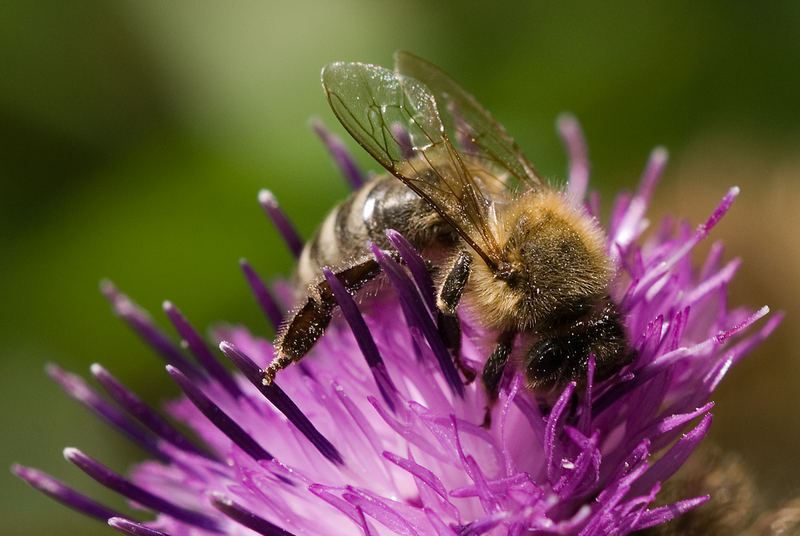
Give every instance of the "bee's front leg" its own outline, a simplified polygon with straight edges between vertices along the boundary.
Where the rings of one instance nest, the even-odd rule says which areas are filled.
[[[270,385],[279,371],[305,356],[321,337],[330,322],[332,314],[336,306],[336,302],[327,280],[323,279],[310,287],[306,302],[296,310],[290,320],[281,328],[275,343],[275,356],[263,373],[263,381],[265,385]],[[350,293],[355,292],[377,276],[381,270],[376,260],[371,257],[335,273],[335,275]]]
[[[437,295],[437,325],[439,334],[446,346],[450,350],[456,364],[464,375],[469,384],[476,378],[476,371],[464,364],[460,357],[461,335],[460,321],[458,317],[456,309],[460,300],[469,278],[472,259],[471,255],[465,251],[461,251],[449,271]]]
[[[481,379],[487,394],[487,404],[485,416],[482,426],[488,429],[491,425],[491,411],[498,398],[499,388],[502,377],[507,363],[513,348],[514,340],[516,333],[512,332],[503,332],[500,336],[494,351],[487,360],[482,372]]]

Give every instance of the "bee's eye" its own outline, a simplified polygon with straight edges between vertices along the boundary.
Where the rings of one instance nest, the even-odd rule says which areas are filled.
[[[495,277],[506,282],[510,286],[508,287],[514,288],[517,284],[519,280],[519,271],[508,262],[504,262],[499,265],[495,273]]]

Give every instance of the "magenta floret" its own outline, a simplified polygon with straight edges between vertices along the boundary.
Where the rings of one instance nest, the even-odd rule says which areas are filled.
[[[127,479],[74,448],[64,455],[96,480],[126,496],[135,508],[147,507],[159,513],[153,521],[135,522],[35,470],[14,465],[13,472],[50,496],[129,535],[259,534],[273,536],[310,534],[440,536],[549,534],[620,535],[663,523],[705,502],[708,497],[688,497],[671,505],[655,506],[662,484],[676,472],[705,436],[712,421],[710,396],[728,370],[775,329],[782,317],[774,314],[757,332],[749,328],[769,311],[727,307],[727,288],[739,265],[738,259],[722,264],[722,246],[714,244],[699,269],[692,265],[690,253],[729,209],[739,191],[732,187],[706,222],[695,228],[667,219],[645,239],[646,211],[666,162],[666,151],[655,149],[636,192],[618,196],[608,223],[608,251],[621,267],[610,293],[623,311],[636,358],[614,377],[599,383],[593,382],[594,360],[590,358],[586,385],[568,384],[551,406],[543,405],[525,387],[520,372],[506,373],[490,430],[482,427],[487,398],[479,382],[465,383],[436,330],[434,286],[424,262],[400,233],[387,232],[394,251],[371,248],[389,282],[382,295],[358,304],[330,272],[325,273],[345,320],[333,323],[309,357],[278,375],[277,384],[263,385],[260,373],[274,355],[271,343],[239,327],[218,329],[220,349],[239,372],[227,371],[182,314],[169,302],[164,309],[195,361],[111,283],[102,284],[115,312],[161,355],[185,396],[168,404],[167,413],[193,430],[199,441],[186,438],[98,364],[91,371],[113,398],[105,399],[78,378],[51,366],[48,373],[70,394],[149,452],[156,459],[137,465]],[[571,160],[567,194],[578,201],[585,198],[589,172],[585,142],[575,119],[565,115],[558,124]],[[286,292],[267,287],[244,260],[241,266],[259,302],[274,324],[279,321],[278,297]],[[358,186],[364,179],[338,139],[316,123],[315,127],[351,184]],[[464,318],[463,360],[478,367],[485,359],[479,320]],[[261,203],[296,255],[300,239],[270,193],[261,192]],[[586,210],[597,215],[598,195],[590,194]]]

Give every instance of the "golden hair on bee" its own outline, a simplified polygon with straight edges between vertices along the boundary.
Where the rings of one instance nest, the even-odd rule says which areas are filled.
[[[571,203],[562,192],[553,189],[536,192],[526,192],[512,203],[507,204],[497,216],[497,229],[502,258],[508,263],[515,274],[513,282],[500,277],[484,263],[474,262],[466,297],[468,303],[485,324],[492,329],[526,331],[539,328],[542,321],[564,309],[574,308],[605,296],[613,271],[613,264],[605,250],[605,237],[599,225],[584,209]]]

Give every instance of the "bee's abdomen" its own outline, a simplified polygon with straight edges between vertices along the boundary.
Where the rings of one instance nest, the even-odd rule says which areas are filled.
[[[369,254],[366,247],[367,242],[372,242],[382,248],[390,247],[384,231],[391,228],[400,231],[417,249],[423,249],[437,242],[451,244],[457,241],[455,231],[417,195],[400,181],[391,175],[382,175],[370,181],[330,212],[314,235],[306,243],[299,259],[295,276],[296,288],[300,289],[321,278],[322,267],[329,267],[335,271],[347,266]]]

